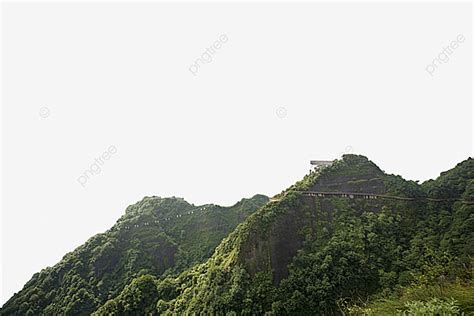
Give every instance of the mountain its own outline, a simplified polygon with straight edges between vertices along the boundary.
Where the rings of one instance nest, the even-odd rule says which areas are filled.
[[[355,155],[345,155],[342,160],[335,161],[331,166],[313,171],[251,215],[223,240],[209,259],[182,272],[179,276],[159,278],[153,275],[144,275],[135,279],[116,297],[110,300],[97,310],[94,315],[170,315],[193,314],[228,315],[319,315],[350,314],[383,315],[403,312],[408,315],[426,312],[445,314],[474,313],[473,257],[474,207],[474,160],[469,158],[443,174],[437,179],[421,184],[385,173],[366,157]],[[456,300],[447,301],[450,296]]]
[[[222,239],[247,217],[268,201],[267,196],[257,195],[249,199],[244,199],[229,208],[211,204],[197,206],[187,203],[183,198],[173,198],[147,197],[135,204],[128,207],[125,213],[109,231],[90,238],[87,242],[70,253],[66,254],[60,262],[37,273],[25,285],[23,289],[3,305],[1,315],[88,315],[108,300],[117,296],[125,286],[141,275],[172,276],[209,258]]]
[[[2,314],[9,315],[37,314],[96,315],[373,315],[438,315],[474,314],[474,160],[470,158],[432,180],[421,184],[386,173],[364,156],[345,155],[330,165],[313,170],[301,180],[269,200],[261,195],[243,201],[228,209],[212,206],[195,207],[179,199],[148,198],[128,208],[125,214],[109,232],[94,237],[86,244],[67,256],[57,265],[38,274],[3,307]]]

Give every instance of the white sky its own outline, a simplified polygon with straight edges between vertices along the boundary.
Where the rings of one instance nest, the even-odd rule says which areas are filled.
[[[274,195],[298,180],[309,170],[309,159],[334,159],[347,150],[366,155],[386,171],[415,180],[427,180],[472,155],[472,9],[469,4],[263,4],[110,4],[23,4],[3,3],[2,14],[2,281],[1,303],[5,301],[38,271],[59,261],[65,253],[74,249],[93,235],[109,228],[123,214],[126,207],[145,196],[180,196],[195,204],[214,203],[228,205],[257,193]],[[466,39],[431,76],[424,70],[459,33]],[[111,145],[118,150],[83,187],[76,181]],[[224,33],[229,40],[214,53],[212,63],[202,64],[195,77],[188,69]]]

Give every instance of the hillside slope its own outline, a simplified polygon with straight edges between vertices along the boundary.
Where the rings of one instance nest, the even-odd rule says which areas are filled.
[[[5,303],[1,311],[1,315],[88,315],[109,299],[118,295],[125,286],[140,275],[151,274],[155,276],[173,275],[203,261],[212,255],[215,248],[223,238],[250,214],[267,202],[268,198],[262,195],[257,195],[249,199],[244,199],[229,208],[211,204],[199,206],[192,205],[179,198],[147,197],[135,204],[128,207],[125,213],[110,230],[89,239],[86,243],[67,255],[55,266],[47,268],[36,274],[27,282],[22,290]]]
[[[273,199],[236,228],[217,248],[212,257],[204,263],[185,271],[176,278],[157,279],[153,276],[141,276],[128,285],[120,295],[109,301],[97,311],[97,315],[172,314],[233,314],[250,315],[270,313],[279,315],[300,314],[338,314],[351,302],[366,300],[377,296],[392,294],[408,285],[426,286],[440,282],[463,282],[472,294],[472,233],[474,229],[474,198],[473,194],[474,162],[471,158],[463,162],[437,179],[421,185],[394,175],[387,175],[364,156],[345,155],[342,160],[337,161],[330,167],[312,173]],[[464,311],[469,312],[470,303],[474,309],[474,302],[468,301]],[[330,194],[335,192],[352,194]]]

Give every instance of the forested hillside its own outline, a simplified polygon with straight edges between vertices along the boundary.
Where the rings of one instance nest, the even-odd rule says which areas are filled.
[[[384,172],[364,156],[345,155],[330,166],[314,170],[296,183],[270,200],[262,196],[243,201],[228,209],[210,205],[199,210],[180,199],[147,198],[128,208],[126,213],[109,232],[94,237],[83,246],[65,257],[61,263],[38,274],[2,308],[5,315],[42,314],[95,315],[397,315],[474,315],[473,253],[474,245],[474,160],[469,158],[433,180],[420,184]]]
[[[426,312],[452,314],[474,312],[474,294],[472,281],[473,196],[474,162],[470,158],[436,179],[422,185],[385,173],[363,156],[347,155],[330,167],[311,173],[253,214],[223,241],[209,260],[186,271],[177,277],[159,278],[144,276],[136,279],[117,297],[109,301],[97,311],[96,315],[173,314],[254,315],[273,314],[278,315],[311,314],[316,315],[351,314],[383,315],[403,312],[407,315]],[[378,194],[380,198],[356,198],[352,196],[306,196],[303,191],[345,192]]]
[[[268,198],[262,195],[257,195],[250,199],[244,199],[231,207],[223,207],[213,204],[198,206],[192,205],[179,198],[147,197],[135,204],[128,207],[125,213],[109,231],[90,238],[86,243],[67,255],[55,266],[49,267],[34,275],[30,281],[2,307],[1,315],[88,315],[109,299],[117,296],[125,286],[138,276],[150,274],[158,277],[164,275],[174,275],[209,258],[222,239],[250,214],[267,202]]]

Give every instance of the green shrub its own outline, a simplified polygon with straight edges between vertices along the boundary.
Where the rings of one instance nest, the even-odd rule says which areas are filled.
[[[452,298],[448,300],[444,300],[437,298],[433,298],[430,300],[425,302],[421,301],[410,301],[405,303],[405,309],[400,311],[401,315],[460,315],[460,309],[457,301]]]

